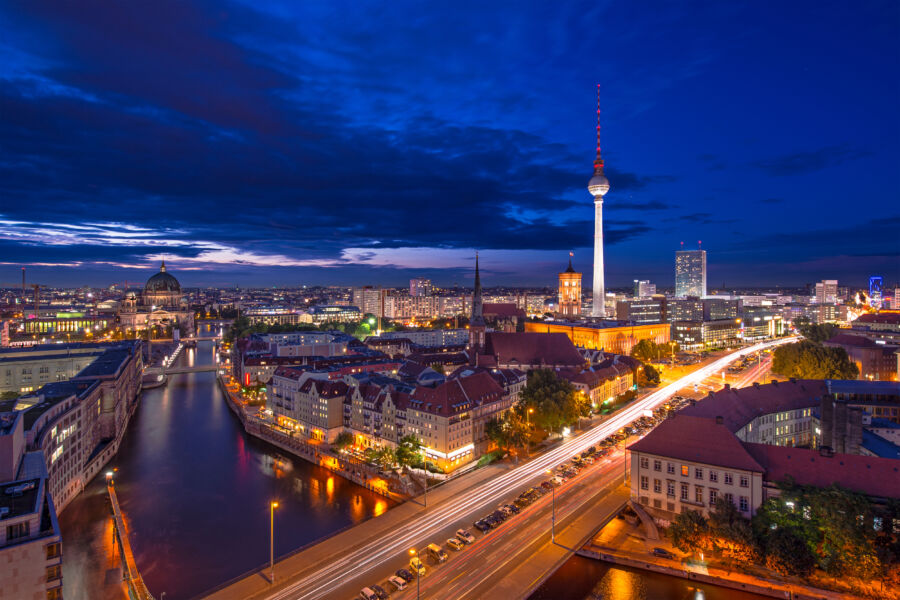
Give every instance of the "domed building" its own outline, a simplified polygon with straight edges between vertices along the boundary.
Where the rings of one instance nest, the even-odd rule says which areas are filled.
[[[177,279],[166,271],[166,266],[163,260],[159,272],[149,278],[143,290],[142,299],[143,305],[153,308],[175,308],[179,307],[182,301],[182,294],[180,285]]]
[[[158,326],[177,329],[184,334],[191,334],[194,329],[194,316],[183,296],[180,284],[174,276],[167,272],[164,260],[158,272],[149,278],[139,297],[133,292],[127,292],[120,305],[119,314],[119,324],[127,329],[139,331]]]

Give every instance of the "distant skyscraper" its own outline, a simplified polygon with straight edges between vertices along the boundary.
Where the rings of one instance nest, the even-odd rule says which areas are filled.
[[[883,298],[883,277],[879,276],[873,276],[869,278],[869,304],[877,308],[881,307]]]
[[[472,308],[472,313],[469,326],[469,347],[472,352],[471,356],[473,359],[484,348],[485,340],[486,325],[483,315],[483,309],[482,288],[480,278],[478,255],[476,254],[475,276]]]
[[[381,317],[383,309],[382,292],[380,289],[370,286],[353,288],[353,305],[359,308],[361,314],[372,314]]]
[[[676,252],[676,279],[675,293],[676,297],[685,297],[689,296],[704,297],[707,292],[707,259],[705,250],[681,250]]]
[[[833,304],[836,302],[838,294],[838,280],[824,280],[815,284],[815,290],[816,302],[819,304]]]
[[[410,279],[410,295],[415,297],[431,295],[432,288],[432,284],[430,279],[420,277],[416,278]]]
[[[582,284],[582,274],[574,270],[572,263],[572,259],[573,253],[570,252],[568,268],[563,272],[559,273],[559,315],[566,318],[573,318],[579,316],[581,312]]]
[[[637,298],[647,298],[656,294],[656,286],[647,280],[634,280],[634,296]]]
[[[610,187],[607,179],[604,175],[604,163],[601,156],[600,137],[600,87],[598,83],[597,89],[596,157],[594,163],[594,173],[588,184],[588,189],[594,199],[595,209],[594,262],[593,268],[592,311],[592,317],[605,317],[605,296],[602,207],[604,195],[608,192]]]

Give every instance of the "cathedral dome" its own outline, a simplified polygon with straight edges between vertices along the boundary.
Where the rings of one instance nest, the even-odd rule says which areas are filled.
[[[144,293],[176,293],[180,294],[181,290],[180,285],[176,278],[167,272],[164,261],[163,260],[160,270],[160,272],[149,278],[144,288]]]

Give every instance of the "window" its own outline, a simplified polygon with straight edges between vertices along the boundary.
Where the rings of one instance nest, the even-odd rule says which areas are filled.
[[[640,485],[642,490],[647,490],[649,487],[649,481],[647,476],[642,475],[640,478]]]
[[[656,494],[661,492],[661,480],[659,479],[654,479],[653,490]]]
[[[728,503],[733,504],[734,502],[733,494],[731,493],[725,493],[724,496],[724,500]]]
[[[62,587],[56,587],[47,591],[47,600],[62,600]]]
[[[739,508],[741,512],[747,512],[749,509],[749,504],[748,497],[744,496],[740,496],[739,499]]]
[[[749,487],[749,480],[748,476],[741,475],[739,480],[740,484],[740,487]]]
[[[726,472],[724,475],[724,483],[727,485],[732,485],[733,483],[733,477],[731,473]]]
[[[660,472],[661,470],[661,461],[659,460],[654,460],[653,469],[655,471]]]
[[[704,503],[703,502],[703,486],[695,485],[695,501],[700,504]]]
[[[695,468],[694,472],[695,474],[695,479],[702,480],[703,478],[703,469],[701,468]]]
[[[674,474],[675,472],[675,465],[671,463],[667,463],[667,473],[670,474]]]
[[[680,492],[681,500],[688,500],[689,494],[689,488],[688,484],[682,483]]]
[[[61,578],[61,565],[55,565],[46,568],[46,581],[50,582],[51,581]]]
[[[60,543],[54,543],[46,546],[46,559],[49,560],[55,558],[60,555]]]
[[[649,459],[645,457],[640,457],[640,468],[645,469],[649,468]]]
[[[29,522],[26,521],[7,526],[7,540],[13,540],[28,536],[30,531]]]
[[[718,481],[718,472],[716,471],[712,471],[712,469],[709,473],[709,481],[714,483]]]
[[[689,477],[689,467],[686,465],[682,465],[681,468],[681,475],[685,477]]]
[[[667,481],[667,496],[675,498],[674,497],[675,493],[675,489],[674,482],[672,481]]]

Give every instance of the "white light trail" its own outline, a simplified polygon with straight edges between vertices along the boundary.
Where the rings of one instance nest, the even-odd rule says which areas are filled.
[[[339,559],[306,576],[284,589],[269,596],[270,600],[303,600],[323,597],[350,578],[364,574],[385,560],[389,560],[403,554],[451,523],[467,514],[481,510],[521,486],[543,475],[544,471],[595,445],[643,415],[645,410],[652,410],[676,394],[678,390],[697,383],[721,370],[738,358],[766,348],[796,341],[797,337],[788,337],[747,347],[727,355],[634,402],[600,425],[567,441],[536,459],[489,481],[466,493],[462,498],[448,500],[438,508],[413,520],[382,537],[350,552]]]

